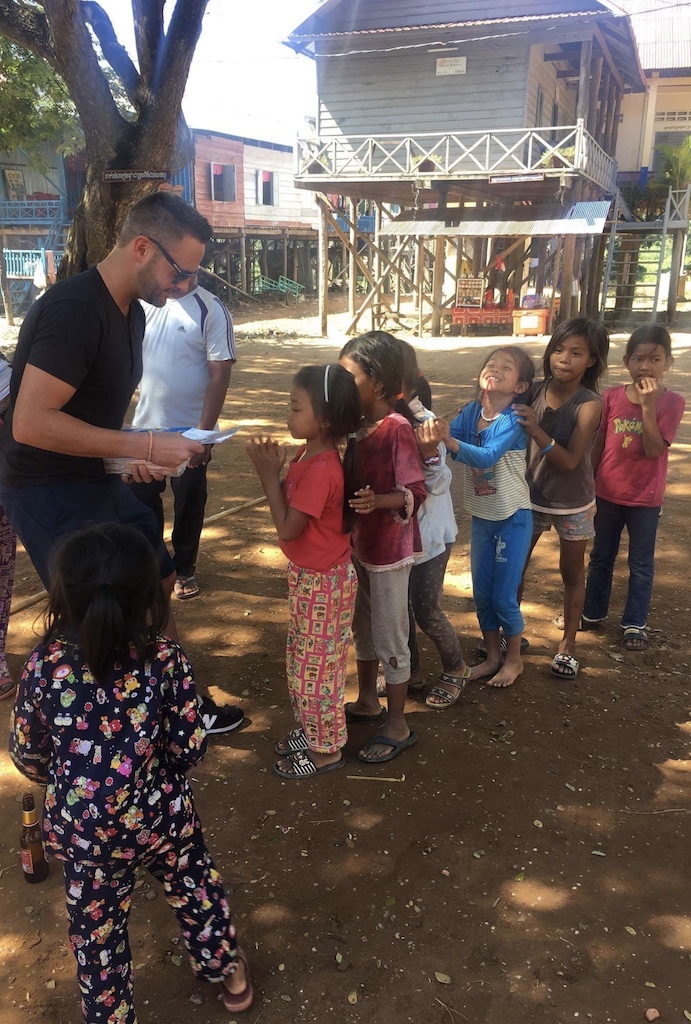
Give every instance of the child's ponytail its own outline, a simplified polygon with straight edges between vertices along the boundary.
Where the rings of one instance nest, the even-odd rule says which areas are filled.
[[[161,586],[158,563],[152,547],[142,533],[133,527],[113,523],[89,527],[68,536],[56,551],[52,568],[52,582],[43,643],[61,639],[78,645],[95,680],[104,678],[116,661],[129,662],[131,646],[135,648],[138,659],[142,660],[167,623],[169,608]]]

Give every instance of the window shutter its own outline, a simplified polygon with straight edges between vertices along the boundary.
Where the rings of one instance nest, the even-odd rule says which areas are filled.
[[[215,201],[217,199],[215,187],[215,183],[216,167],[219,165],[215,165],[212,161],[210,164],[210,196],[212,201]]]
[[[236,169],[235,165],[225,165],[223,169],[223,178],[224,202],[235,202],[237,197],[236,192]]]
[[[262,174],[261,170],[255,170],[255,181],[256,185],[255,189],[256,197],[256,201],[257,205],[263,205],[263,189]]]

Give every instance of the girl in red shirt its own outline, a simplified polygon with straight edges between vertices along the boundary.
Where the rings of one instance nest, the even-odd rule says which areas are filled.
[[[374,331],[349,341],[340,352],[340,364],[352,373],[362,401],[364,420],[357,437],[365,485],[349,503],[359,515],[352,536],[359,587],[353,624],[358,676],[359,694],[356,702],[345,707],[351,721],[384,721],[380,730],[359,753],[360,759],[369,763],[387,762],[415,743],[418,737],[409,728],[403,715],[410,672],[408,585],[415,554],[422,551],[417,511],[426,496],[423,468],[413,428],[405,418],[391,408],[401,396],[404,367],[402,350],[396,339],[386,332]],[[378,702],[376,686],[378,665],[381,661],[387,688],[388,716]]]
[[[289,465],[284,481],[280,477],[287,449],[267,436],[255,436],[246,447],[265,491],[281,548],[289,559],[288,574],[290,617],[286,656],[286,671],[290,698],[299,727],[289,732],[274,748],[281,758],[272,768],[283,779],[301,779],[339,769],[346,763],[341,749],[347,741],[346,719],[343,704],[351,626],[358,582],[351,557],[350,534],[354,514],[347,501],[361,485],[356,431],[363,413],[353,377],[337,364],[303,367],[293,380],[287,424],[293,437],[306,440]],[[342,464],[337,447],[339,440],[348,439]]]

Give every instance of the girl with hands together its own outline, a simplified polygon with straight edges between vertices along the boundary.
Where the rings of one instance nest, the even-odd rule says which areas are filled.
[[[286,734],[274,747],[280,758],[272,768],[282,779],[295,780],[337,770],[345,765],[342,749],[347,740],[346,721],[343,703],[351,625],[358,582],[351,557],[350,536],[353,514],[346,498],[360,488],[361,478],[355,433],[363,414],[353,376],[337,364],[303,367],[293,380],[287,424],[292,436],[305,442],[290,462],[283,482],[280,475],[286,461],[286,448],[267,435],[255,436],[246,447],[266,494],[281,549],[289,559],[288,576],[290,619],[286,653],[286,671],[290,700],[298,726]],[[342,463],[337,446],[340,440],[347,441]]]

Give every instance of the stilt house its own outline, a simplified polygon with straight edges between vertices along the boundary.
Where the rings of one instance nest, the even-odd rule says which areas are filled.
[[[603,230],[616,186],[615,154],[623,97],[646,88],[629,19],[608,0],[508,0],[498,7],[470,0],[327,0],[285,40],[289,47],[317,61],[318,105],[315,133],[298,141],[296,185],[315,191],[321,212],[321,268],[326,282],[330,236],[349,251],[351,328],[355,332],[366,309],[377,326],[397,317],[407,296],[417,309],[420,330],[427,326],[436,335],[457,309],[459,323],[495,322],[487,313],[514,312],[529,283],[535,307],[548,295],[553,316],[560,300],[560,317],[598,309],[604,248]],[[372,237],[359,233],[353,209],[363,198],[375,202],[377,223]],[[345,231],[336,217],[329,195],[347,196],[352,204]],[[327,288],[323,287],[322,325],[325,329]]]

